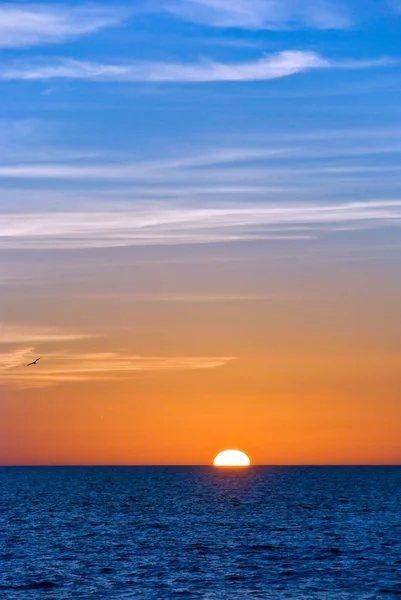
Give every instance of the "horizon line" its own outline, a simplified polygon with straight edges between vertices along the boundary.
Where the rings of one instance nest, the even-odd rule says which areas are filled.
[[[264,464],[258,463],[247,466],[238,466],[216,467],[212,463],[204,464],[145,464],[60,464],[55,464],[0,464],[0,468],[167,468],[171,467],[176,468],[198,468],[229,469],[246,469],[252,467],[260,467],[275,468],[279,467],[292,468],[308,468],[331,467],[335,468],[350,467],[401,467],[401,463],[312,463],[292,464],[288,463],[278,464]]]

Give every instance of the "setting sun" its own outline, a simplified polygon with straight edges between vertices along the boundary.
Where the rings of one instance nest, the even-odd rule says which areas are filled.
[[[243,452],[236,450],[227,450],[218,454],[215,458],[213,462],[214,466],[223,467],[246,467],[250,466],[250,460],[248,456]]]

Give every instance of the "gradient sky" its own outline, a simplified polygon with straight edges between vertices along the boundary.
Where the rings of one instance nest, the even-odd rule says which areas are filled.
[[[133,2],[0,3],[0,196],[0,464],[210,464],[219,451],[232,447],[244,450],[257,464],[396,464],[401,462],[401,194],[401,2],[397,0],[137,0]],[[23,365],[40,355],[44,359],[29,370]]]

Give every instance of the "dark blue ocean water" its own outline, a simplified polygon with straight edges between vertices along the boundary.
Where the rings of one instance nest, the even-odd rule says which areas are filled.
[[[160,600],[167,599],[239,600],[253,599],[342,600],[401,598],[401,468],[276,468],[254,467],[247,470],[218,470],[206,467],[110,468],[0,468],[0,596],[1,600],[122,599]]]

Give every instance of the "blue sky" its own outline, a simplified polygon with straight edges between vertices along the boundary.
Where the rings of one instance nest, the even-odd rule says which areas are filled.
[[[360,1],[190,0],[153,0],[130,3],[0,3],[1,158],[0,183],[3,198],[0,237],[2,248],[49,248],[215,242],[282,236],[316,236],[328,229],[376,229],[397,224],[401,215],[399,155],[401,151],[400,118],[401,3],[394,1]],[[93,215],[81,232],[77,226],[83,215]]]

